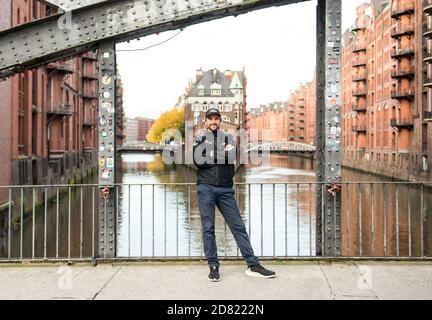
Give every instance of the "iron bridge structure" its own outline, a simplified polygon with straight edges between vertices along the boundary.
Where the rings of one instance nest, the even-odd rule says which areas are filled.
[[[0,80],[20,72],[52,62],[72,57],[91,50],[98,50],[99,70],[99,116],[100,120],[99,133],[100,154],[99,169],[100,200],[98,249],[100,258],[111,258],[116,257],[117,232],[116,227],[116,199],[114,194],[116,141],[115,127],[116,123],[116,43],[134,39],[165,31],[178,29],[204,22],[229,16],[235,16],[249,12],[270,7],[288,5],[305,1],[297,0],[42,0],[47,4],[58,7],[58,13],[45,18],[0,31]],[[341,256],[341,250],[341,84],[341,0],[318,0],[317,7],[316,33],[317,37],[317,82],[316,143],[317,177],[318,187],[316,199],[316,252],[318,256]]]

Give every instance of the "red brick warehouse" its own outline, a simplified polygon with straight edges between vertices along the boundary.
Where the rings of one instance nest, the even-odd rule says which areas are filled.
[[[97,52],[90,52],[66,61],[61,61],[15,75],[0,83],[0,111],[3,120],[0,129],[0,162],[0,185],[27,185],[67,183],[71,181],[79,181],[97,169],[98,139],[98,68]],[[16,26],[55,13],[54,9],[37,0],[2,0],[0,14],[0,30]],[[123,144],[124,116],[122,108],[123,87],[119,78],[117,82],[118,122],[117,143]],[[7,205],[8,198],[4,191],[0,191],[0,207]]]

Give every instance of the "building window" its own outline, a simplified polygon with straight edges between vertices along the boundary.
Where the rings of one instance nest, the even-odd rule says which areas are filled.
[[[32,16],[34,20],[38,19],[39,15],[39,3],[37,1],[33,1],[33,5]]]
[[[222,116],[222,121],[226,123],[230,123],[230,118],[226,116]]]
[[[226,102],[225,105],[225,109],[224,107],[225,112],[231,112],[232,110],[232,105],[230,103]]]
[[[39,87],[38,82],[38,73],[37,71],[33,71],[32,74],[32,105],[34,106],[38,106],[38,91]]]
[[[24,155],[25,153],[25,138],[24,140],[25,134],[25,80],[25,76],[23,75],[19,75],[18,92],[18,150],[20,155]]]
[[[201,84],[198,88],[198,95],[200,96],[204,96],[205,94],[205,87],[202,85]]]
[[[221,96],[222,92],[222,90],[220,89],[212,89],[211,91],[211,95],[214,96]]]
[[[195,102],[192,107],[192,111],[201,111],[201,107],[199,103],[197,102]]]

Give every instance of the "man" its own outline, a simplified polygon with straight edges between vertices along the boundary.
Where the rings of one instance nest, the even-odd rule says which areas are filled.
[[[198,203],[201,219],[205,255],[210,268],[208,280],[215,282],[220,281],[219,266],[215,236],[215,205],[219,209],[228,225],[249,268],[245,271],[245,275],[256,277],[271,278],[275,277],[275,272],[266,269],[260,265],[259,259],[255,256],[243,221],[236,201],[234,197],[233,178],[235,172],[236,148],[233,137],[220,131],[221,117],[218,109],[212,108],[206,112],[206,128],[203,133],[196,138],[193,147],[193,156],[194,162],[198,169],[198,178],[197,185]]]

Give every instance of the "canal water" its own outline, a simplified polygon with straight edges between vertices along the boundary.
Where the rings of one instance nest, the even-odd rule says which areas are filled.
[[[118,190],[118,243],[117,252],[120,257],[198,257],[203,255],[201,228],[196,191],[196,171],[188,167],[165,165],[159,154],[122,154],[118,168],[118,180],[122,185]],[[316,228],[315,217],[315,168],[312,160],[293,156],[273,154],[269,166],[246,165],[240,168],[235,177],[235,195],[256,255],[272,257],[303,256],[314,256]],[[357,172],[349,169],[343,169],[343,181],[354,182],[342,188],[342,254],[348,256],[432,256],[432,202],[431,191],[406,185],[395,186],[389,179]],[[90,186],[83,188],[73,188],[65,190],[56,201],[35,213],[27,215],[23,224],[12,222],[10,229],[7,222],[1,232],[0,258],[9,256],[14,257],[90,257],[97,251],[98,189]],[[219,255],[230,257],[240,255],[234,239],[217,208],[215,229]],[[373,182],[388,182],[385,184],[370,184]]]

